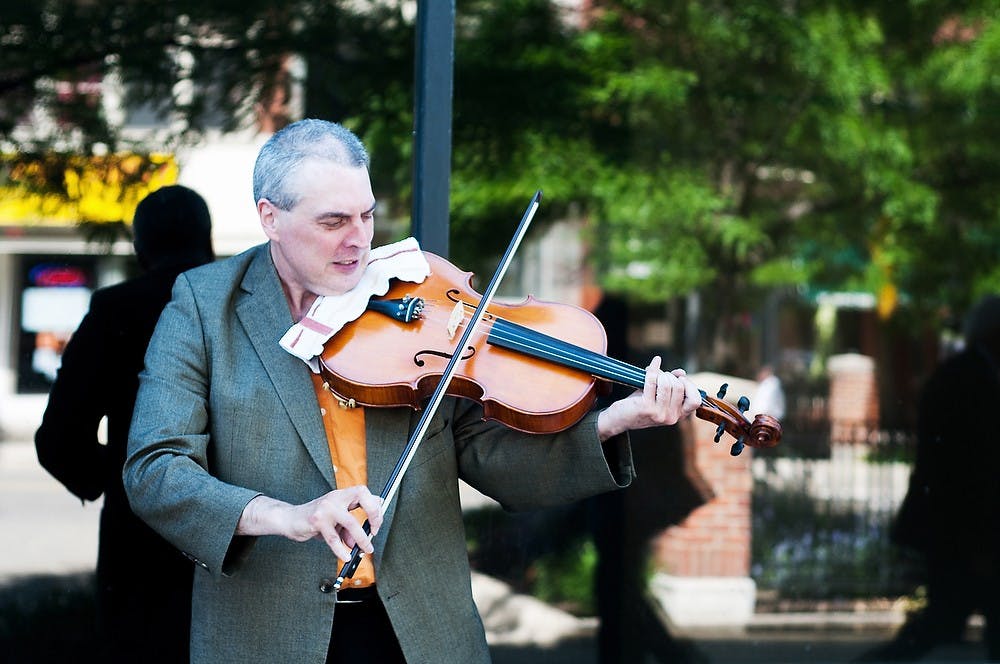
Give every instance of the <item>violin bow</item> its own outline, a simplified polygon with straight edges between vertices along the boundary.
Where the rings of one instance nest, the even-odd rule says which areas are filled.
[[[463,354],[459,351],[466,346],[478,327],[500,284],[539,206],[543,191],[537,190],[531,200],[491,280],[458,343],[433,393],[403,451],[381,493],[383,515],[394,497],[405,473],[426,433],[432,418],[439,407],[458,368],[458,361]],[[339,590],[345,580],[353,576],[364,554],[356,543],[349,561],[343,564],[334,583],[334,591]],[[367,519],[362,526],[367,535],[372,531],[370,523]]]

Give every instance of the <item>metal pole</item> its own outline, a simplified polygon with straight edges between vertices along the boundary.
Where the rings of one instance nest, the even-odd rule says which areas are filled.
[[[449,255],[449,190],[450,184],[455,4],[454,0],[419,0],[417,13],[415,91],[415,117],[412,231],[422,248],[444,257]]]

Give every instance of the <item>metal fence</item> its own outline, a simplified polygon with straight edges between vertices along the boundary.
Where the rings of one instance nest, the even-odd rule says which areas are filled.
[[[871,431],[849,443],[831,439],[823,396],[799,395],[784,425],[785,434],[778,453],[758,456],[751,462],[754,482],[753,511],[752,575],[762,593],[781,599],[822,600],[899,597],[913,591],[919,578],[919,560],[892,544],[889,534],[894,515],[906,492],[914,443],[911,433],[903,431]]]

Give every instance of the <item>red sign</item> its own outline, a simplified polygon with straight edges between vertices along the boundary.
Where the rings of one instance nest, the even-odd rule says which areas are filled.
[[[32,268],[29,273],[29,280],[32,285],[39,287],[75,287],[86,286],[88,281],[86,272],[81,268],[73,266],[48,264],[41,264]]]

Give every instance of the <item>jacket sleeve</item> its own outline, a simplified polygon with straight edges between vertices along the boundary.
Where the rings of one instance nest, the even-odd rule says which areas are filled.
[[[48,472],[81,500],[96,500],[105,490],[105,470],[107,447],[98,441],[97,432],[100,421],[108,412],[106,400],[107,390],[95,389],[103,370],[102,361],[104,354],[99,297],[96,293],[88,312],[66,346],[56,379],[51,389],[41,424],[35,435],[36,452],[40,463]]]
[[[498,501],[506,509],[512,511],[542,508],[565,504],[628,486],[635,476],[628,435],[624,433],[601,444],[597,432],[597,411],[591,412],[570,429],[556,434],[544,435],[525,434],[482,419],[482,409],[476,404],[460,398],[456,411],[455,434],[461,477],[475,488]]]
[[[245,505],[259,494],[255,491],[223,482],[209,473],[209,447],[211,443],[208,414],[210,363],[210,347],[193,286],[186,274],[175,282],[172,299],[161,316],[148,348],[129,436],[128,453],[123,473],[124,484],[133,511],[192,560],[216,576],[223,574],[234,557],[241,555],[253,540],[233,535]]]

